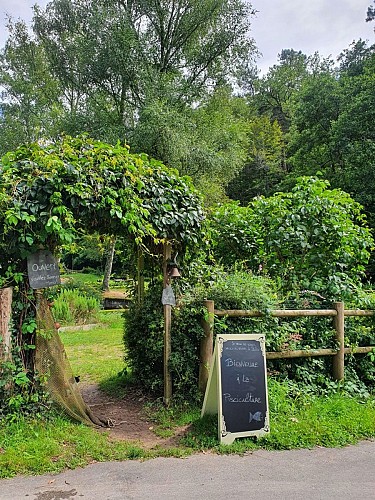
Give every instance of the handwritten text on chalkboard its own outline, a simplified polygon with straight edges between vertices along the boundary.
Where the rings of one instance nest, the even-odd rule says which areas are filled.
[[[216,341],[213,360],[211,367],[201,415],[218,413],[218,434],[221,443],[230,444],[237,438],[251,436],[258,437],[269,432],[269,424],[265,351],[265,336],[256,334],[222,334],[217,336]]]
[[[31,288],[35,289],[46,288],[60,283],[60,275],[58,263],[54,256],[47,250],[40,250],[28,257],[28,275]]]
[[[266,391],[264,350],[261,345],[261,339],[232,340],[228,336],[218,340],[221,352],[221,370],[222,408],[223,434],[257,431],[267,426],[266,420],[267,410],[267,396]]]

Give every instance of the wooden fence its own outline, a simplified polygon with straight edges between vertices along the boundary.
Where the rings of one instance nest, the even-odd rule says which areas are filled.
[[[311,316],[320,317],[332,317],[335,331],[335,337],[338,345],[338,349],[317,349],[295,350],[287,350],[276,352],[266,352],[266,359],[279,359],[305,357],[326,356],[333,356],[333,377],[337,380],[344,380],[345,354],[361,354],[368,353],[374,350],[375,346],[357,347],[345,347],[345,317],[356,316],[373,316],[375,311],[369,310],[345,310],[343,302],[337,302],[333,304],[334,309],[327,309],[315,310],[311,309],[297,310],[273,310],[269,314],[274,317],[307,317]],[[207,384],[210,366],[212,361],[213,345],[214,321],[215,316],[220,317],[261,317],[265,314],[258,311],[242,310],[216,310],[214,306],[214,302],[210,300],[205,300],[204,307],[208,310],[207,319],[203,319],[203,327],[205,335],[201,342],[200,353],[199,388],[204,393]]]

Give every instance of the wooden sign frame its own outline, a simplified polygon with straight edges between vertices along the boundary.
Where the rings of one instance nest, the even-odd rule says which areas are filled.
[[[201,413],[201,417],[207,414],[218,414],[218,437],[221,444],[232,444],[236,438],[245,437],[258,437],[270,433],[268,401],[266,361],[265,336],[258,334],[224,334],[216,336],[213,358]],[[229,400],[242,405],[237,407],[243,414],[247,414],[249,421],[249,427],[260,427],[233,431],[227,428],[225,411],[223,401],[222,359],[223,355],[224,344],[229,341],[232,348],[244,351],[249,350],[249,360],[240,362],[230,361],[234,367],[235,376],[240,385],[240,370],[241,372],[241,381],[254,384],[261,383],[262,394],[257,393],[256,387],[252,386],[251,391],[246,393],[246,397],[235,395]],[[251,361],[252,351],[257,351],[258,361]],[[223,400],[229,399],[226,393]],[[241,369],[237,370],[236,365],[241,366]],[[224,368],[224,377],[228,374]],[[264,360],[259,365],[259,359]],[[256,411],[259,407],[263,411]],[[242,352],[242,357],[247,355]],[[226,361],[227,367],[229,357]],[[256,377],[253,376],[256,370]]]

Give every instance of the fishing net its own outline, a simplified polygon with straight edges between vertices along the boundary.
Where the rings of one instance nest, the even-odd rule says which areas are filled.
[[[36,344],[35,367],[39,374],[47,376],[46,387],[53,400],[69,415],[76,420],[91,426],[109,426],[109,422],[95,416],[87,405],[83,399],[73,373],[62,342],[59,336],[47,301],[43,296],[39,296],[38,301],[37,316],[38,332],[36,338]]]

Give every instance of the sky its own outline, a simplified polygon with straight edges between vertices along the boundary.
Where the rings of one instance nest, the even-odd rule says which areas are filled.
[[[259,50],[264,55],[256,63],[264,75],[268,68],[277,62],[277,57],[282,49],[289,49],[300,50],[307,55],[312,54],[317,51],[324,57],[332,56],[334,59],[355,40],[362,38],[375,44],[374,23],[365,23],[368,5],[372,5],[372,0],[252,0],[253,7],[258,11],[252,22],[252,34]],[[4,45],[7,35],[6,26],[6,14],[30,22],[32,15],[31,5],[37,4],[43,7],[47,4],[49,0],[0,0],[0,48]]]

